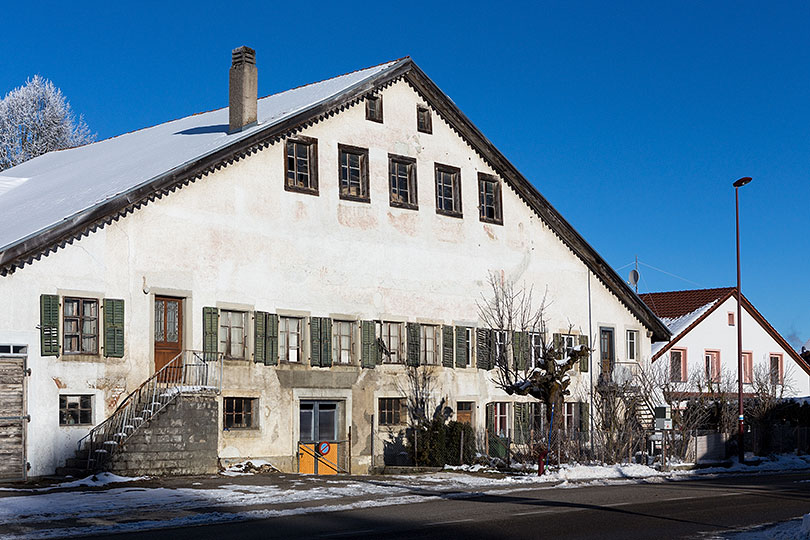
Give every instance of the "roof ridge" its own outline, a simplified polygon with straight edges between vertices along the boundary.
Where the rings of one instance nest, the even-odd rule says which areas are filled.
[[[698,289],[686,289],[667,291],[650,292],[644,293],[639,293],[639,296],[654,295],[668,294],[687,293],[702,292],[715,291],[722,291],[733,290],[737,288],[734,286],[729,286],[725,287],[702,288]]]

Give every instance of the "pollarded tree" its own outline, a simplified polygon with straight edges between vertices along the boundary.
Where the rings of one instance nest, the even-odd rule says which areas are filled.
[[[478,329],[478,367],[495,368],[495,384],[509,394],[528,395],[545,404],[546,420],[551,423],[552,405],[562,404],[566,395],[570,395],[569,387],[571,380],[569,373],[576,364],[588,362],[589,350],[587,336],[580,336],[578,343],[567,343],[557,334],[549,341],[545,313],[547,306],[547,293],[535,307],[532,288],[517,286],[511,281],[495,273],[489,273],[490,297],[484,296],[478,304],[479,317],[485,328]],[[563,415],[558,414],[555,425]]]
[[[51,151],[79,146],[94,141],[95,137],[81,117],[77,119],[62,92],[48,80],[36,75],[22,86],[10,91],[0,102],[0,171]]]

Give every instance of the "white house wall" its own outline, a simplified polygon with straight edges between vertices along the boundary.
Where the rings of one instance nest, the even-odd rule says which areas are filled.
[[[728,325],[728,314],[733,312],[736,323],[737,313],[737,304],[735,296],[731,296],[695,327],[682,337],[672,347],[676,349],[686,349],[687,363],[687,374],[704,370],[704,354],[706,350],[720,350],[721,371],[729,375],[736,385],[738,368],[737,351],[737,326]],[[755,374],[757,369],[769,370],[769,358],[772,353],[782,355],[785,380],[790,382],[790,396],[810,396],[810,376],[801,369],[777,341],[744,308],[742,314],[743,352],[752,352],[752,360]],[[668,351],[654,362],[663,362],[669,367],[670,352]],[[752,385],[744,384],[744,392],[751,391]]]
[[[488,271],[533,287],[538,300],[547,290],[550,331],[589,332],[589,279],[592,332],[597,336],[599,325],[614,327],[618,360],[625,358],[624,331],[638,329],[641,358],[650,358],[650,340],[644,327],[509,187],[503,186],[503,226],[479,222],[477,172],[495,173],[433,110],[433,134],[416,131],[416,106],[423,101],[404,81],[383,90],[384,125],[366,120],[363,102],[300,133],[318,139],[319,196],[284,191],[284,144],[276,143],[156,201],[46,257],[0,279],[0,341],[30,345],[28,456],[33,475],[49,474],[68,457],[87,428],[58,426],[58,393],[94,394],[94,421],[103,421],[119,400],[153,373],[153,315],[155,294],[185,297],[185,348],[202,349],[202,307],[212,306],[316,316],[475,325],[478,319],[476,303],[487,290]],[[294,469],[298,399],[328,397],[344,401],[348,425],[353,427],[355,467],[370,465],[370,414],[376,414],[376,397],[402,396],[396,382],[403,366],[309,368],[308,364],[268,366],[246,362],[226,362],[224,396],[259,397],[259,430],[223,433],[219,444],[221,457],[268,457],[285,469]],[[39,298],[42,293],[126,300],[125,358],[41,356],[39,349]],[[476,396],[476,426],[484,426],[484,404],[491,401],[515,401],[492,385],[492,371],[438,367],[441,392],[452,399]],[[338,195],[338,143],[369,148],[370,204],[341,200]],[[417,158],[418,212],[389,206],[388,153]],[[461,167],[463,219],[439,215],[435,211],[434,162]],[[574,375],[573,396],[587,395],[591,374]],[[595,381],[599,363],[595,353],[591,372]]]

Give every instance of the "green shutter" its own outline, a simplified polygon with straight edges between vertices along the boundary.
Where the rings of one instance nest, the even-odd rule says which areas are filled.
[[[442,347],[443,351],[442,360],[443,366],[452,368],[454,364],[453,361],[454,346],[453,333],[453,327],[445,325],[442,328]]]
[[[321,367],[332,367],[332,322],[331,318],[326,317],[321,319]]]
[[[265,365],[276,365],[278,362],[279,351],[278,350],[278,328],[279,320],[277,314],[266,314],[266,329],[265,352]]]
[[[310,357],[312,366],[321,366],[321,319],[318,317],[310,317]]]
[[[412,366],[419,366],[420,342],[420,323],[407,323],[407,365]]]
[[[489,329],[481,328],[476,329],[477,344],[477,349],[476,364],[479,369],[491,369],[490,365],[491,355],[491,332]]]
[[[562,338],[561,334],[557,333],[553,333],[553,347],[556,352],[561,352],[562,345]],[[562,351],[563,354],[565,352],[563,351]]]
[[[579,402],[579,429],[582,434],[587,434],[589,431],[589,404],[586,402]]]
[[[455,327],[456,349],[455,353],[456,357],[456,367],[467,367],[469,347],[467,340],[467,328],[458,326]]]
[[[204,357],[206,361],[213,361],[217,359],[218,345],[218,309],[214,307],[203,307],[203,347]]]
[[[589,372],[590,354],[588,354],[580,358],[579,368],[581,372]],[[586,348],[588,348],[589,339],[587,335],[579,335],[579,345],[583,346]]]
[[[56,295],[49,295],[43,294],[40,298],[40,320],[41,356],[59,356],[59,297]]]
[[[267,313],[263,312],[257,311],[254,314],[254,363],[265,363],[267,350],[266,343]]]
[[[125,317],[124,300],[120,299],[104,299],[103,303],[104,315],[103,319],[104,323],[104,356],[120,358],[124,356],[124,323]]]
[[[523,371],[528,367],[529,351],[529,334],[524,331],[519,331],[513,333],[513,353],[516,369],[519,371]]]
[[[374,368],[377,363],[377,358],[379,355],[379,351],[376,338],[375,325],[374,321],[361,321],[361,366],[364,368]]]
[[[491,436],[494,433],[495,429],[494,411],[495,403],[487,403],[485,408],[486,414],[486,428]]]
[[[517,444],[525,444],[529,442],[531,417],[530,404],[528,403],[514,403],[514,439]]]

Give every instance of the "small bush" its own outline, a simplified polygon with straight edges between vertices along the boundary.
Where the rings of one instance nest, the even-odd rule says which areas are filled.
[[[415,465],[435,467],[450,465],[472,464],[474,460],[476,452],[475,433],[469,424],[454,421],[446,422],[437,418],[423,426],[413,427],[408,430],[408,451]],[[461,448],[462,432],[464,444],[463,457],[461,453]]]

